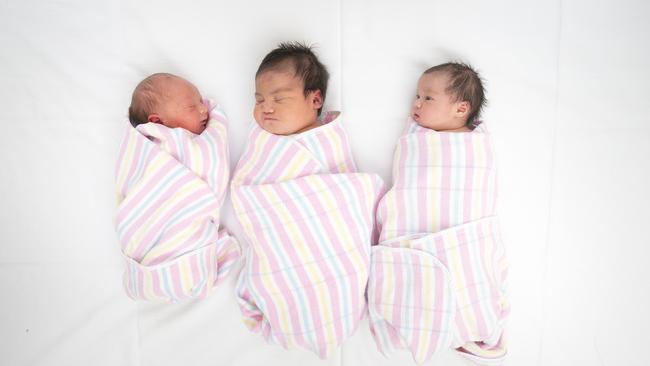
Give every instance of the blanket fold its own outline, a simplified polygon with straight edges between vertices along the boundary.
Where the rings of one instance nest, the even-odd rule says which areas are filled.
[[[261,333],[266,340],[289,349],[298,347],[311,350],[323,359],[355,330],[366,311],[364,294],[368,277],[369,257],[376,205],[383,188],[382,180],[376,175],[357,173],[345,132],[335,114],[327,114],[322,126],[297,135],[285,136],[273,135],[255,126],[249,137],[249,142],[237,166],[231,186],[231,197],[236,215],[243,228],[249,247],[246,254],[246,263],[238,281],[237,294],[245,323],[252,331]]]
[[[206,297],[226,276],[239,256],[238,242],[224,230],[219,228],[220,209],[223,202],[229,178],[229,168],[226,117],[219,108],[211,107],[210,119],[203,133],[195,135],[181,128],[170,129],[160,124],[149,123],[140,125],[135,128],[129,126],[121,145],[115,173],[118,205],[115,221],[116,230],[126,265],[124,284],[127,294],[134,299],[173,301]]]
[[[462,355],[479,364],[499,364],[507,354],[503,332],[509,309],[506,294],[507,262],[496,216],[496,178],[492,149],[488,134],[475,132],[463,133],[441,133],[421,127],[411,120],[404,135],[398,141],[394,157],[393,186],[382,199],[378,207],[377,224],[380,229],[379,246],[373,247],[368,292],[368,301],[371,330],[380,351],[385,354],[397,348],[407,348],[417,363],[425,363],[439,350],[453,347]]]

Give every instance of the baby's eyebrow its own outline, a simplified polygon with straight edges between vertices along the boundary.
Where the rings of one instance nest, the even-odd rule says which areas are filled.
[[[271,94],[277,94],[283,92],[291,91],[293,89],[290,87],[282,87],[277,89],[276,89],[271,92]]]
[[[282,87],[276,89],[269,93],[272,95],[280,93],[285,92],[291,91],[293,89],[290,87]],[[255,96],[259,96],[262,97],[262,94],[258,92],[255,92]]]

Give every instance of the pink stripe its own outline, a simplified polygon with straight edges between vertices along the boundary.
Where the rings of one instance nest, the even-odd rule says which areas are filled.
[[[472,212],[473,188],[473,179],[475,175],[474,161],[473,140],[471,134],[467,133],[461,136],[464,137],[465,157],[465,181],[464,188],[465,188],[463,200],[464,204],[463,213],[463,223],[471,222]]]
[[[196,143],[199,148],[201,156],[203,159],[202,170],[203,171],[199,172],[201,177],[209,181],[211,180],[214,175],[212,174],[211,169],[215,165],[214,159],[220,157],[212,157],[206,141],[202,139],[197,139]]]
[[[383,263],[384,261],[383,256],[381,251],[372,251],[374,252],[371,258],[376,269],[369,275],[375,277],[369,277],[374,280],[374,286],[373,290],[375,291],[374,303],[378,308],[379,315],[381,315],[382,299],[384,295],[382,291],[383,287],[385,272]],[[369,287],[368,291],[370,294],[371,290]],[[369,320],[372,321],[372,319]]]
[[[435,252],[434,254],[436,257],[445,267],[450,268],[449,260],[447,256],[447,251],[445,238],[441,235],[437,235],[435,238]],[[462,319],[462,315],[457,305],[456,308],[451,310],[456,311],[455,318],[455,323],[461,339],[468,339],[468,332]],[[452,291],[455,297],[456,291],[455,287]]]
[[[196,157],[192,155],[191,146],[192,140],[184,131],[181,136],[183,138],[179,138],[175,141],[178,141],[177,145],[179,146],[179,149],[183,148],[183,158],[182,162],[190,171],[194,165]]]
[[[417,167],[417,181],[415,181],[418,198],[415,203],[417,209],[418,223],[417,232],[422,232],[426,230],[430,221],[430,213],[427,209],[427,202],[426,198],[428,194],[428,173],[427,169],[420,168],[420,167],[429,165],[427,154],[427,135],[423,133],[419,133],[416,140],[418,156]],[[424,195],[424,197],[420,197],[420,195]]]
[[[257,182],[261,177],[260,172],[267,170],[267,165],[271,163],[267,158],[273,150],[277,148],[278,142],[276,139],[271,138],[266,141],[263,146],[261,150],[262,151],[261,156],[266,158],[259,158],[250,171],[248,175],[244,176],[244,182],[248,183]]]
[[[322,325],[318,316],[321,312],[318,300],[308,274],[304,271],[304,266],[299,265],[295,267],[297,274],[297,278],[306,295],[307,300],[310,311],[310,316],[315,327],[314,331],[316,338],[316,342],[320,345],[325,343],[325,339],[322,333]],[[285,230],[285,225],[279,220],[277,215],[268,215],[273,224],[274,229],[279,236],[279,242],[284,244],[285,254],[288,255],[291,265],[299,264],[302,262],[293,249],[293,243],[289,236]],[[257,192],[257,190],[253,190],[259,202],[265,202],[264,196]],[[266,251],[267,256],[270,257],[279,253]],[[304,338],[301,334],[298,338],[299,342],[303,342]],[[294,296],[293,292],[283,292],[288,295]],[[279,275],[273,277],[278,279],[284,276]],[[305,340],[305,344],[310,344]],[[290,291],[288,287],[286,290]],[[271,239],[269,242],[273,242]]]
[[[473,268],[470,256],[468,239],[464,230],[458,230],[456,234],[460,246],[459,249],[460,250],[463,269],[465,276],[465,280],[463,283],[469,295],[470,301],[468,305],[472,305],[472,311],[476,319],[476,324],[478,328],[478,335],[486,334],[486,325],[480,310],[479,298],[476,287],[477,279],[473,272]]]
[[[359,230],[363,228],[358,228],[354,225],[350,224],[354,221],[349,209],[346,207],[341,209],[341,212],[344,217],[344,222],[349,223],[348,227],[352,235],[353,241],[360,244],[358,246],[363,249],[365,246],[365,250],[360,251],[365,262],[366,270],[369,264],[369,259],[370,243],[367,242],[368,236],[362,236]],[[330,186],[333,194],[336,198],[340,198],[342,200],[336,202],[347,202],[338,185],[333,184],[333,177],[330,175],[323,175],[322,178],[326,184]],[[354,193],[356,197],[365,197],[366,192],[363,191],[361,184],[357,183],[358,184],[348,184],[353,187],[354,187],[355,191]],[[353,294],[357,294],[363,290],[359,288],[356,281],[351,281],[352,285],[351,290]],[[353,296],[353,309],[359,309],[361,305],[358,301],[358,297]]]
[[[284,298],[288,302],[287,306],[291,309],[298,309],[289,285],[285,281],[284,276],[274,276],[275,282],[279,289],[283,293],[288,295]],[[271,268],[277,269],[282,268],[279,263],[273,252],[270,251],[271,248],[257,247],[254,249],[267,255],[265,257],[270,263]],[[294,333],[298,334],[297,337],[300,342],[302,338],[300,322],[297,312],[290,312],[291,325]],[[261,276],[252,276],[252,280],[255,281],[255,289],[261,293],[266,293],[266,287],[261,280]],[[277,314],[268,314],[268,320],[274,323],[278,327],[275,329],[281,329],[279,326],[279,318]],[[273,313],[277,312],[271,297],[267,295],[266,301],[268,306],[267,310],[273,309]],[[259,192],[253,192],[258,202],[264,202],[264,199]],[[279,234],[283,243],[288,241],[285,233],[281,230]],[[261,222],[253,222],[253,227],[262,227]],[[247,216],[253,221],[256,221],[256,214]],[[248,197],[243,196],[241,200],[247,204]],[[270,242],[266,237],[264,242]],[[273,220],[277,222],[277,217],[274,217]],[[249,205],[248,210],[253,209]],[[257,274],[260,272],[255,272],[252,274]],[[279,229],[282,229],[282,225]]]
[[[498,284],[494,275],[494,273],[487,273],[487,268],[491,268],[484,261],[493,261],[496,253],[494,253],[495,248],[492,239],[491,233],[487,233],[491,236],[485,236],[484,229],[484,225],[476,225],[475,235],[480,238],[477,249],[481,266],[480,270],[482,270],[480,274],[489,284],[489,298],[482,302],[486,305],[481,306],[481,310],[489,312],[487,313],[488,318],[482,317],[486,320],[484,321],[486,329],[484,332],[481,332],[481,337],[487,337],[491,331],[487,329],[487,321],[491,316],[498,320],[500,312],[498,308],[497,302],[500,297],[499,295]],[[492,242],[492,248],[491,253],[486,253],[488,242]],[[491,267],[495,269],[496,262]]]
[[[346,132],[340,124],[337,124],[333,130],[341,143],[341,149],[345,158],[345,171],[341,172],[354,172],[358,171],[356,164],[353,158],[352,152]]]
[[[141,271],[137,271],[137,280],[136,284],[137,288],[137,291],[139,291],[139,294],[136,293],[134,297],[137,297],[137,295],[141,295],[141,296],[145,294],[145,290],[144,277],[143,273]]]
[[[214,183],[219,183],[216,187],[220,188],[218,196],[220,204],[224,198],[226,189],[227,189],[230,174],[229,165],[229,153],[227,137],[224,130],[223,134],[218,132],[215,128],[211,128],[211,134],[215,135],[212,145],[216,148],[216,157],[209,154],[205,160],[209,165],[209,170],[205,170],[207,175],[209,171],[210,176],[215,177],[222,180]]]
[[[394,286],[395,296],[393,305],[392,324],[399,326],[404,325],[401,319],[403,302],[404,298],[404,294],[402,286]],[[393,266],[395,267],[395,284],[402,284],[403,282],[402,270],[400,265],[394,265],[400,261],[399,255],[396,251],[391,253]]]
[[[133,156],[139,158],[133,159],[127,161],[124,156],[120,156],[119,161],[123,164],[130,164],[129,168],[128,173],[124,181],[125,186],[119,188],[122,195],[126,196],[127,189],[132,183],[134,173],[137,166],[141,159],[145,159],[148,157],[141,156],[143,147],[142,142],[143,137],[138,134],[136,138],[136,144],[134,148]],[[118,171],[123,169],[118,164]]]
[[[340,171],[337,165],[336,156],[334,153],[334,150],[329,140],[323,133],[320,133],[315,136],[317,140],[320,144],[324,152],[325,156],[324,156],[328,172],[334,173]]]
[[[448,315],[440,311],[443,310],[456,310],[454,309],[447,309],[444,302],[449,301],[444,290],[445,285],[443,276],[437,275],[436,270],[435,274],[434,307],[435,310],[434,315],[434,320],[433,324],[435,329],[436,327],[441,330],[449,330],[448,327],[443,328],[444,322],[443,317],[448,317]],[[427,359],[432,356],[434,351],[439,349],[441,346],[440,342],[443,337],[442,333],[432,334],[431,344],[434,346],[429,349],[427,355]]]
[[[412,291],[413,301],[412,301],[414,308],[411,310],[412,314],[412,318],[410,324],[417,326],[423,325],[422,312],[423,304],[422,299],[430,289],[424,289],[422,283],[422,273],[421,268],[422,264],[418,255],[410,255],[409,262],[410,268],[412,271],[412,276],[413,284]],[[411,344],[411,348],[415,351],[419,350],[420,337],[422,333],[422,330],[413,331],[413,336]],[[426,325],[421,327],[426,329]],[[405,257],[408,253],[404,253]]]
[[[441,162],[442,162],[440,170],[442,178],[441,184],[440,205],[440,212],[439,223],[440,231],[449,228],[450,204],[450,195],[448,190],[451,186],[451,148],[449,140],[449,134],[442,133],[444,134],[439,134],[441,147],[440,151],[441,155]]]
[[[165,298],[166,296],[162,290],[160,286],[160,280],[159,278],[160,272],[151,272],[152,284],[152,288],[154,295],[158,297],[159,298]]]
[[[164,205],[173,193],[179,190],[194,178],[189,175],[185,175],[171,185],[169,189],[165,189],[163,194],[151,204],[146,207],[148,207],[143,213],[139,214],[139,217],[130,224],[128,231],[124,234],[123,238],[128,239],[123,242],[128,243],[132,237],[144,224],[162,205]],[[150,232],[145,235],[145,240],[142,240],[133,252],[129,254],[131,256],[140,260],[147,250],[155,243],[151,239],[155,232]],[[161,220],[157,220],[158,223],[165,223]],[[195,192],[192,196],[198,196]],[[158,225],[159,228],[162,225]]]
[[[170,266],[169,275],[170,273],[170,278],[172,285],[172,289],[174,293],[174,297],[172,298],[179,299],[183,299],[187,297],[183,290],[181,282],[181,277],[179,269],[179,263],[177,262]]]
[[[130,262],[125,260],[126,264],[127,264],[123,275],[123,284],[128,296],[132,298],[137,298],[138,290],[138,286],[137,279],[138,273],[135,268]]]
[[[162,213],[155,222],[144,235],[140,243],[142,243],[134,253],[134,255],[138,255],[153,244],[164,242],[172,238],[180,232],[187,229],[188,225],[197,220],[218,209],[220,207],[212,200],[198,210],[172,226],[169,226],[171,221],[175,220],[175,216],[188,207],[209,196],[209,193],[204,191],[208,189],[201,186],[201,189],[195,191]],[[185,251],[188,247],[187,242],[184,244],[178,244],[173,250],[158,257],[149,263],[152,264],[173,256],[177,251]],[[201,237],[203,234],[200,230],[196,230],[188,240],[191,242]],[[193,248],[199,243],[188,246]],[[185,188],[179,186],[179,190]]]
[[[276,182],[280,176],[281,177],[298,153],[302,152],[293,144],[289,146],[277,160],[277,162],[273,168],[269,171],[265,177],[265,182]]]
[[[168,128],[160,128],[160,126],[156,126],[159,132],[164,140],[165,151],[168,151],[170,155],[171,155],[180,161],[180,154],[181,148],[180,144],[175,143],[176,140],[173,135],[172,131]]]
[[[192,255],[189,259],[190,269],[192,277],[192,279],[191,283],[196,284],[200,283],[202,281],[206,280],[206,279],[202,277],[199,271],[199,259],[196,255]],[[203,286],[203,291],[207,290],[207,286]],[[207,270],[212,271],[212,268]]]
[[[130,142],[130,136],[132,132],[130,128],[125,134],[121,142],[119,150],[117,163],[115,167],[114,176],[117,177],[122,169],[122,165],[126,163],[132,163],[131,161],[127,162],[124,157],[125,157],[126,149]],[[131,175],[129,174],[127,177]],[[137,140],[136,143],[137,145]]]
[[[257,129],[253,129],[248,138],[249,143],[243,154],[240,159],[235,169],[238,174],[242,180],[241,184],[242,183],[249,183],[249,177],[241,175],[241,169],[246,163],[250,161],[253,155],[255,150],[250,146],[253,144],[252,141],[257,141],[258,136],[261,130],[256,128]],[[249,174],[250,175],[254,174],[251,171]],[[263,151],[262,155],[265,156]],[[265,152],[268,153],[268,151]]]
[[[342,306],[339,297],[339,287],[334,282],[333,275],[329,268],[321,261],[318,266],[325,275],[330,278],[327,283],[329,292],[331,295],[333,314],[334,323],[336,334],[338,340],[342,339],[343,333],[342,324],[339,320],[343,318],[341,311]],[[331,224],[330,220],[322,220],[321,223],[325,226],[324,233],[327,237],[329,244],[332,244],[331,251],[335,253],[341,253],[344,248],[340,245],[341,241]],[[346,278],[338,281],[348,281],[347,276],[357,272],[349,259],[347,253],[337,255],[337,260],[342,265],[346,274]],[[352,310],[358,309],[358,303],[356,300],[359,289],[356,285],[356,281],[353,280],[348,282],[351,288],[349,295],[351,295],[354,303]],[[306,197],[316,212],[323,213],[324,209],[316,196],[311,194]],[[304,227],[301,223],[300,227],[305,236],[307,236],[307,241],[315,244],[319,241],[312,237],[310,228]],[[302,193],[307,193],[311,191],[311,187],[303,180],[297,181]],[[286,202],[291,205],[291,211],[296,210],[298,213],[298,208],[285,196]],[[316,257],[323,257],[328,254],[324,253],[317,253]],[[346,207],[342,209],[346,212]]]
[[[482,206],[481,208],[483,213],[485,214],[494,212],[493,207],[489,207],[488,201],[494,202],[489,196],[488,192],[484,192],[482,195]],[[486,145],[484,151],[486,155],[486,166],[490,167],[490,170],[492,166],[491,155],[491,150],[489,147],[489,139],[485,139]],[[490,189],[490,179],[493,175],[493,172],[486,170],[483,177],[483,189]],[[496,194],[496,189],[493,193]]]
[[[151,190],[146,188],[149,187],[155,183],[159,183],[163,177],[169,174],[169,170],[173,169],[175,165],[174,160],[168,160],[158,171],[151,179],[150,185],[139,190],[139,192],[134,196],[129,198],[128,204],[120,208],[121,209],[117,212],[116,219],[117,226],[121,225],[120,224],[125,218],[125,216],[129,215],[133,211],[134,207],[140,205],[143,200],[144,196],[148,194]]]
[[[396,231],[392,237],[395,237],[401,235],[405,232],[408,227],[407,216],[406,199],[396,199],[397,209],[395,214],[396,216],[397,224]],[[406,168],[405,170],[406,163],[406,159],[409,152],[408,146],[405,142],[405,144],[400,144],[400,160],[399,165],[400,173],[398,179],[395,183],[397,189],[407,188]]]

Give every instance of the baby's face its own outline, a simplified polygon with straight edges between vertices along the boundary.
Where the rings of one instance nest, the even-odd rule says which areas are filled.
[[[465,130],[466,117],[465,109],[467,106],[467,102],[455,102],[452,96],[445,91],[450,80],[446,74],[438,72],[432,72],[421,76],[418,82],[415,100],[412,105],[411,116],[419,125],[438,131],[446,131]]]
[[[317,126],[317,111],[322,105],[321,91],[311,91],[306,97],[303,92],[304,82],[294,73],[293,68],[267,70],[257,76],[255,82],[256,87],[255,96],[256,102],[253,115],[256,121],[261,128],[273,134],[282,135],[294,134],[308,130]]]
[[[159,107],[156,108],[158,117],[161,123],[170,128],[180,127],[189,131],[195,134],[200,134],[205,130],[208,120],[208,113],[207,109],[203,103],[201,95],[195,86],[186,80],[179,78],[171,78],[163,82],[163,96],[159,102]]]

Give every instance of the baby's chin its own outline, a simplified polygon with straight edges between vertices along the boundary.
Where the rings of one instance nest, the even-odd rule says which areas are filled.
[[[414,113],[412,114],[411,115],[411,119],[417,124],[422,127],[429,128],[430,128],[425,121],[423,121],[421,117],[415,113]]]
[[[199,135],[204,132],[207,126],[208,125],[202,125],[202,126],[195,128],[186,128],[184,129],[196,135]]]
[[[261,122],[256,120],[258,126],[267,132],[268,132],[275,135],[288,135],[295,134],[297,131],[283,129],[278,124],[271,121],[268,122],[262,121]]]

